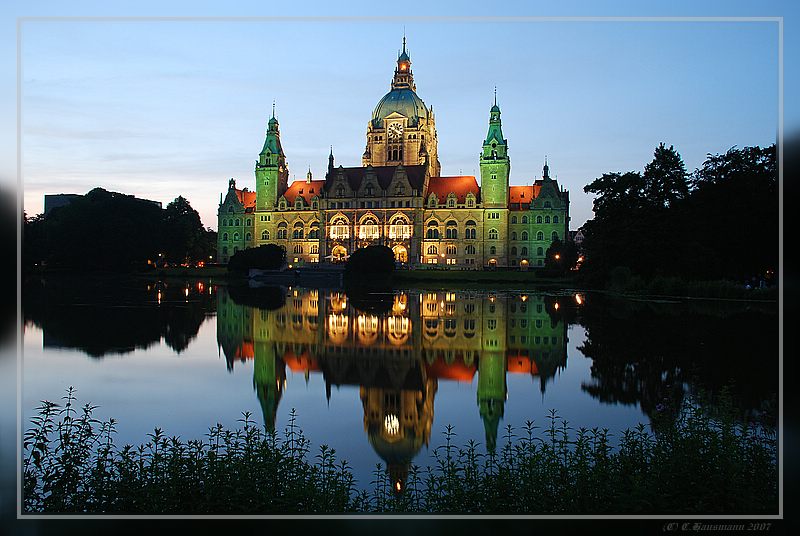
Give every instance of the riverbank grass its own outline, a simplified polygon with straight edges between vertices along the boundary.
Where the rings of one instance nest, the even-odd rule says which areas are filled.
[[[367,488],[359,488],[346,461],[338,461],[335,450],[324,444],[315,450],[300,429],[294,410],[282,435],[260,429],[246,412],[235,431],[213,425],[201,441],[170,437],[157,427],[139,447],[115,445],[116,421],[99,421],[93,417],[94,405],[77,406],[74,389],[69,388],[62,405],[44,401],[24,437],[23,484],[24,513],[159,514],[309,514],[361,512],[584,514],[765,514],[778,512],[776,445],[775,434],[735,420],[731,412],[716,413],[713,418],[691,403],[675,415],[666,410],[649,429],[644,424],[615,436],[606,429],[573,429],[553,411],[542,429],[529,421],[520,431],[507,426],[503,448],[489,453],[474,441],[458,447],[455,429],[446,427],[443,444],[432,449],[431,463],[425,468],[412,465],[400,493],[380,464]]]

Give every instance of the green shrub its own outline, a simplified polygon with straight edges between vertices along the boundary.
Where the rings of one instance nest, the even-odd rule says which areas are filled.
[[[205,440],[180,440],[156,428],[144,445],[118,447],[114,444],[115,420],[100,422],[92,418],[93,405],[76,408],[74,390],[69,388],[64,407],[44,401],[24,438],[23,483],[23,512],[58,513],[232,514],[384,512],[563,514],[776,514],[778,510],[777,442],[775,432],[736,420],[732,404],[719,403],[713,415],[703,410],[693,398],[677,409],[659,407],[649,430],[641,424],[618,435],[616,448],[608,429],[573,429],[552,410],[542,432],[529,420],[520,433],[507,426],[502,448],[485,453],[473,440],[460,448],[453,427],[444,430],[444,444],[435,447],[429,467],[411,466],[401,494],[393,492],[396,484],[379,463],[376,467],[371,490],[358,490],[349,465],[336,459],[335,451],[324,444],[310,462],[310,444],[298,427],[293,409],[283,437],[259,429],[245,412],[241,428],[231,431],[219,425],[210,428]]]
[[[230,259],[228,265],[229,269],[236,271],[245,271],[253,268],[267,270],[277,270],[283,268],[286,262],[286,252],[284,248],[275,244],[267,244],[252,248],[247,248],[236,252]]]

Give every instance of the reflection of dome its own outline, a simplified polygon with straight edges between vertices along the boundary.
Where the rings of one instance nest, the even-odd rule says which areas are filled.
[[[370,426],[368,434],[368,438],[376,453],[385,461],[387,465],[405,464],[409,464],[422,447],[423,441],[422,437],[413,437],[413,434],[407,433],[394,440],[389,439],[382,431],[381,427],[376,427]]]
[[[424,103],[411,88],[394,88],[381,99],[375,108],[372,118],[373,127],[381,127],[383,119],[394,112],[396,112],[408,118],[410,125],[416,125],[419,118],[428,118],[428,111]]]

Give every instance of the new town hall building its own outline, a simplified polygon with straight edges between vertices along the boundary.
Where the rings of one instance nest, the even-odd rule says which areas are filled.
[[[412,266],[422,264],[475,269],[483,267],[516,267],[523,269],[544,265],[545,253],[553,240],[568,238],[569,196],[550,176],[545,162],[542,178],[523,186],[509,186],[510,164],[507,141],[502,134],[501,112],[496,102],[489,111],[489,125],[480,156],[480,185],[474,176],[442,176],[433,108],[428,108],[417,93],[404,40],[389,92],[378,103],[367,126],[366,146],[360,167],[336,166],[331,152],[324,180],[314,180],[309,170],[306,180],[288,182],[289,173],[274,110],[255,168],[256,190],[238,189],[232,178],[218,212],[218,261],[225,264],[236,251],[273,242],[286,248],[289,265],[343,261],[356,249],[376,244],[390,246],[398,261]]]

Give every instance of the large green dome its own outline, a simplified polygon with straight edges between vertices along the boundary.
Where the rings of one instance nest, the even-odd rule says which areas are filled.
[[[372,117],[373,126],[378,127],[382,127],[383,120],[392,113],[396,112],[408,118],[410,125],[416,125],[419,118],[428,118],[428,111],[424,103],[411,88],[394,88],[381,99],[375,108]]]

